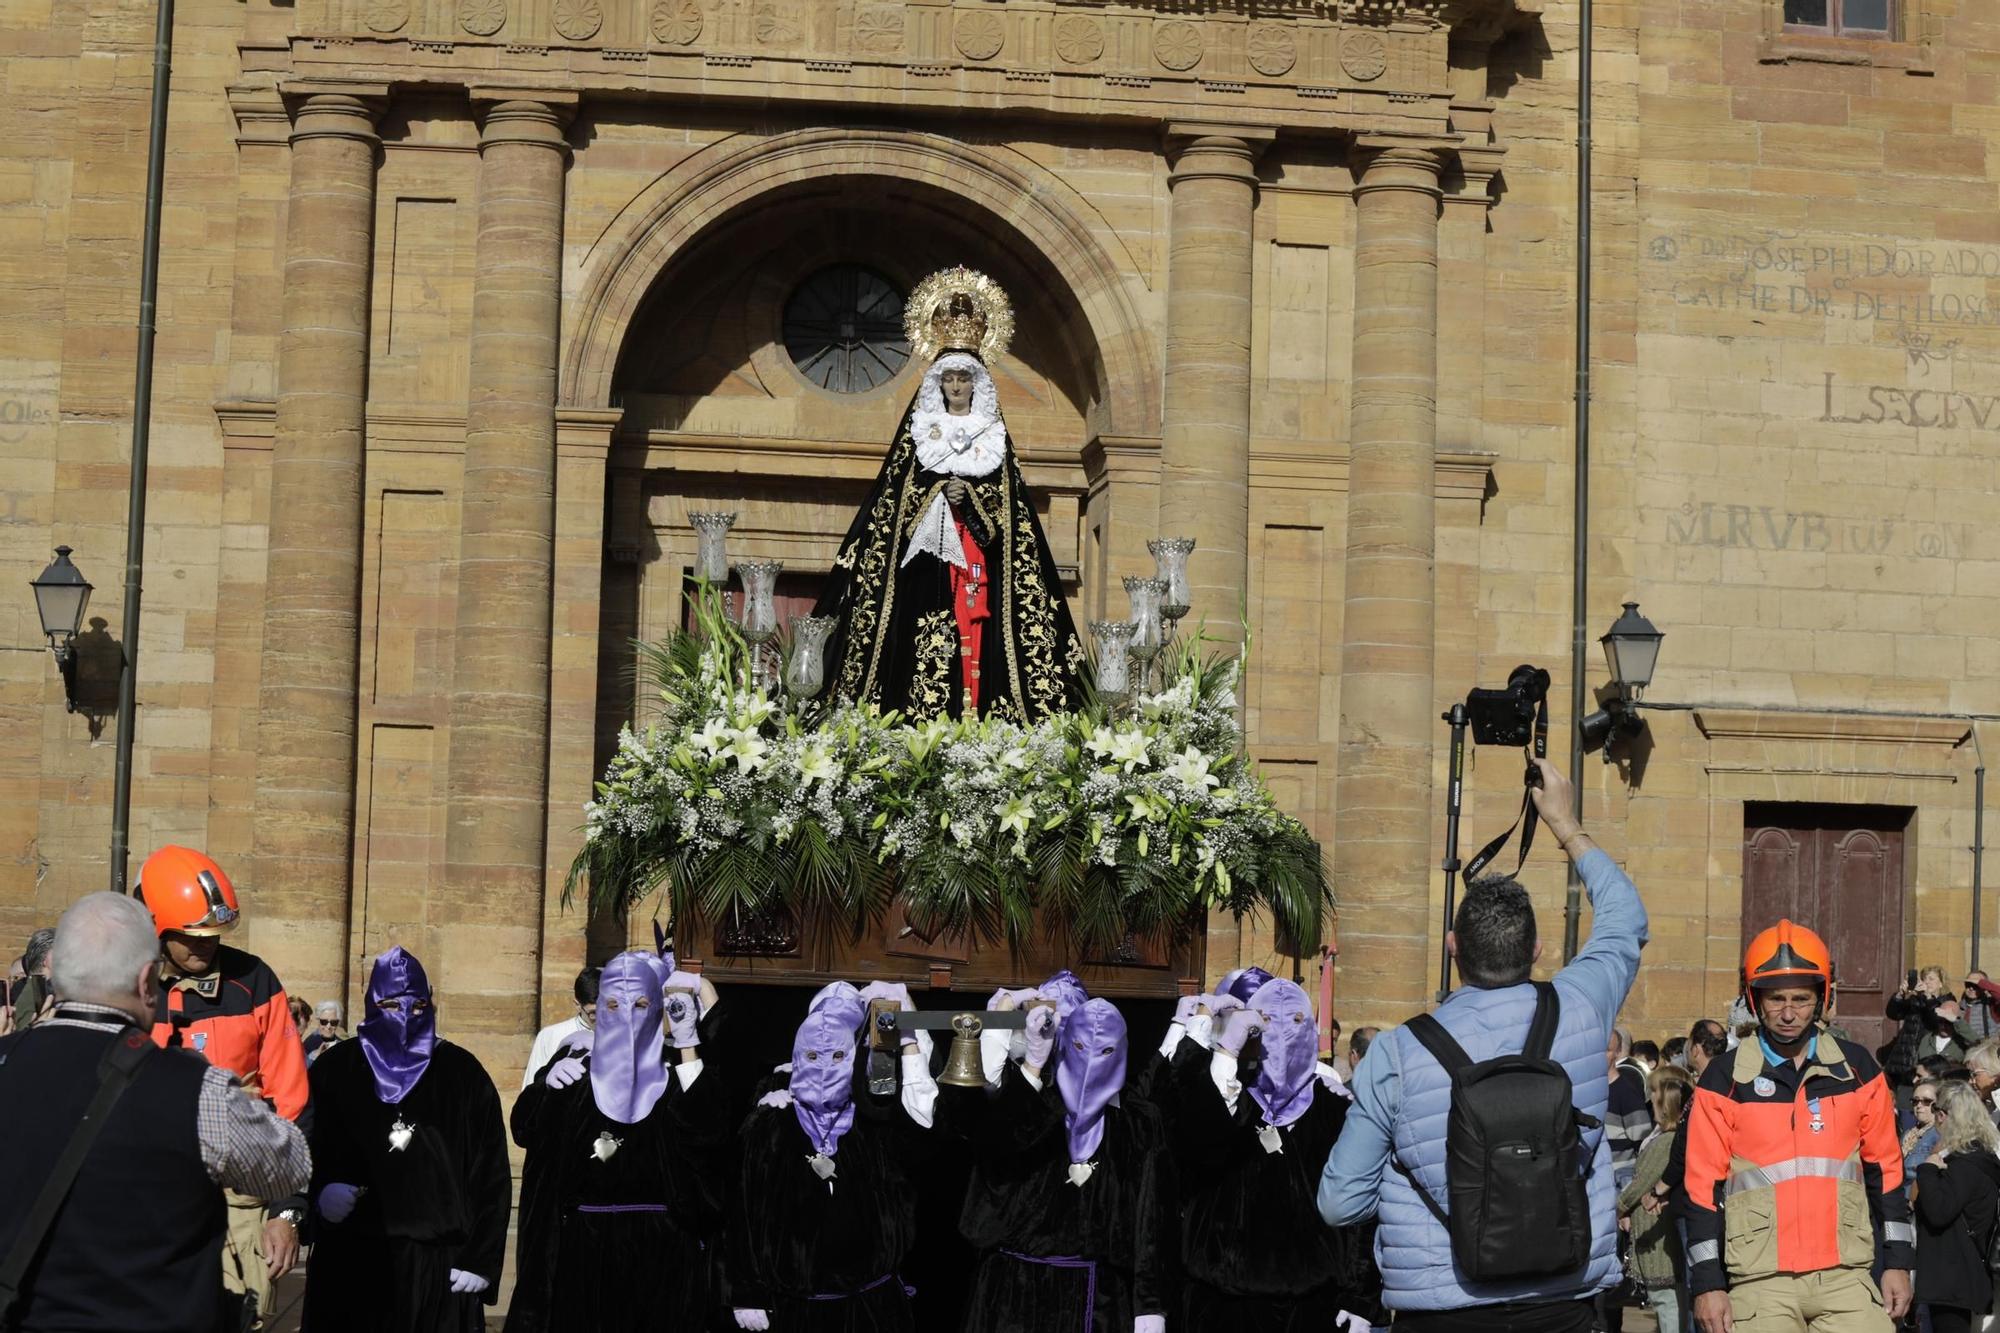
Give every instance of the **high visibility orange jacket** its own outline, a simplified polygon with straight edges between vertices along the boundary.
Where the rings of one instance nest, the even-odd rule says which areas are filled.
[[[1871,1268],[1875,1258],[1879,1222],[1885,1267],[1908,1269],[1914,1264],[1915,1236],[1902,1186],[1903,1166],[1892,1098],[1883,1075],[1865,1050],[1821,1030],[1801,1069],[1788,1060],[1770,1061],[1761,1039],[1749,1038],[1730,1056],[1712,1061],[1699,1080],[1684,1134],[1689,1286],[1693,1294],[1725,1289],[1733,1282],[1778,1273],[1799,1274],[1841,1267]]]
[[[234,1073],[251,1090],[270,1101],[278,1114],[295,1122],[307,1105],[309,1088],[302,1044],[290,1015],[288,998],[274,971],[257,956],[222,945],[211,972],[202,978],[162,978],[152,1038],[163,1047],[181,1046]]]

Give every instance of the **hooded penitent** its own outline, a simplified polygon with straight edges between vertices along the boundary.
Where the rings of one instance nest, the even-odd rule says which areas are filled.
[[[854,1124],[853,1081],[855,1070],[856,1030],[836,1004],[809,1014],[795,1036],[789,1085],[792,1093],[792,1106],[799,1124],[817,1152],[830,1156],[837,1152],[840,1139]]]
[[[1109,1000],[1093,999],[1077,1008],[1058,1028],[1057,1084],[1064,1104],[1070,1161],[1079,1163],[1089,1161],[1102,1143],[1105,1110],[1116,1102],[1126,1078],[1128,1043],[1124,1017]]]
[[[601,1113],[618,1123],[633,1124],[646,1118],[665,1092],[668,1074],[664,1061],[661,1034],[664,1016],[662,963],[655,954],[637,949],[614,957],[602,970],[590,1060],[590,1078],[594,1102]]]
[[[430,1064],[436,1041],[431,985],[419,960],[400,946],[393,946],[375,959],[365,1000],[365,1015],[356,1032],[374,1077],[377,1093],[383,1103],[398,1104],[416,1085]]]
[[[1225,974],[1217,993],[1230,995],[1248,1005],[1255,992],[1273,980],[1272,974],[1261,968],[1254,966]]]
[[[839,981],[828,984],[816,993],[808,1004],[808,1015],[829,1014],[847,1023],[850,1034],[861,1027],[865,1019],[867,1004],[856,987],[847,982]]]
[[[1265,1123],[1278,1127],[1288,1126],[1311,1107],[1316,1076],[1318,1032],[1313,1022],[1310,1000],[1300,986],[1288,980],[1271,980],[1254,992],[1246,1006],[1262,1015],[1260,1039],[1261,1062],[1248,1091],[1262,1111]]]

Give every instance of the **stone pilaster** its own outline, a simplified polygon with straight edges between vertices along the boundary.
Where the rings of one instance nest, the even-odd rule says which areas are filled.
[[[1431,840],[1432,745],[1440,725],[1434,698],[1434,526],[1440,158],[1430,151],[1392,146],[1369,155],[1358,177],[1348,496],[1334,856],[1342,910],[1341,968],[1368,981],[1363,992],[1375,1015],[1411,1013],[1429,990],[1428,889],[1437,855]]]
[[[1274,134],[1269,130],[1177,123],[1169,127],[1171,205],[1163,427],[1160,461],[1159,535],[1192,536],[1199,542],[1189,569],[1196,619],[1219,640],[1238,641],[1247,580],[1252,293],[1252,219],[1256,196],[1255,162]]]
[[[344,995],[353,843],[365,403],[377,149],[375,119],[386,89],[309,90],[291,97],[293,115],[262,647],[254,834],[255,864],[244,902],[252,947],[266,957],[295,994]]]
[[[565,168],[570,154],[563,129],[575,98],[509,93],[480,100],[482,131],[453,689],[450,705],[450,765],[445,883],[431,900],[441,931],[446,988],[458,998],[460,1033],[503,1083],[523,1056],[518,1036],[537,1024],[545,876],[552,596],[555,546],[556,396]]]

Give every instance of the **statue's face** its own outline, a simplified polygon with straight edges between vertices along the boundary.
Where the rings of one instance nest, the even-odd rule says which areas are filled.
[[[948,412],[955,415],[969,414],[973,393],[973,377],[969,371],[962,369],[947,369],[940,376],[940,388]]]

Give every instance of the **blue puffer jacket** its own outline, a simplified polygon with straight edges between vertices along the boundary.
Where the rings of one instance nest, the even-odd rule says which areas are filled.
[[[1320,1209],[1335,1226],[1379,1215],[1375,1254],[1385,1282],[1384,1303],[1393,1310],[1434,1311],[1507,1301],[1554,1300],[1588,1295],[1617,1283],[1615,1191],[1608,1146],[1598,1129],[1584,1135],[1592,1162],[1588,1188],[1593,1232],[1590,1261],[1581,1273],[1509,1284],[1472,1284],[1461,1279],[1452,1260],[1448,1235],[1400,1173],[1384,1169],[1390,1147],[1441,1204],[1448,1198],[1444,1162],[1450,1087],[1447,1074],[1407,1030],[1399,1028],[1373,1044],[1353,1080],[1355,1103],[1321,1180]],[[1609,1032],[1633,982],[1647,930],[1646,913],[1631,882],[1603,852],[1593,850],[1577,863],[1595,911],[1592,935],[1584,950],[1554,978],[1562,1010],[1552,1054],[1570,1074],[1578,1110],[1601,1120],[1607,1111]],[[1531,985],[1489,990],[1463,987],[1444,1002],[1434,1014],[1475,1062],[1522,1049],[1535,1003]]]

